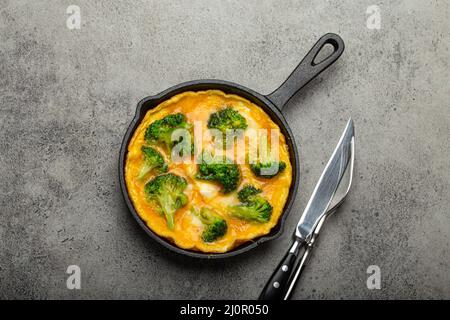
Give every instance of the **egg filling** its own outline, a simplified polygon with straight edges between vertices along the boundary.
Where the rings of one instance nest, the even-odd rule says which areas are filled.
[[[216,90],[194,92],[185,92],[168,99],[146,113],[144,118],[135,131],[129,144],[125,167],[125,179],[128,192],[136,211],[152,231],[172,242],[180,248],[209,253],[221,253],[226,252],[242,244],[267,234],[278,222],[284,208],[292,182],[292,169],[289,156],[289,151],[284,137],[279,128],[261,108],[240,96],[229,94]],[[282,171],[270,178],[258,176],[248,163],[248,155],[250,148],[254,147],[245,136],[238,136],[237,139],[244,139],[244,144],[235,143],[234,147],[235,155],[241,160],[237,163],[240,173],[240,179],[236,189],[225,194],[220,183],[197,178],[199,166],[194,160],[181,162],[173,160],[169,150],[160,144],[149,144],[146,134],[147,128],[156,121],[173,114],[184,114],[187,122],[193,127],[196,123],[196,131],[200,128],[202,133],[200,137],[202,150],[212,149],[214,139],[208,130],[208,122],[212,114],[225,108],[232,108],[245,118],[246,122],[245,132],[264,130],[276,130],[279,134],[278,153],[279,161],[285,164]],[[153,201],[149,201],[145,188],[146,184],[157,176],[168,173],[184,178],[187,184],[183,192],[188,200],[175,211],[173,228],[169,228],[165,216]],[[260,190],[258,195],[268,201],[272,207],[270,219],[265,222],[242,219],[232,214],[231,207],[242,205],[237,192],[247,185],[251,185]],[[206,229],[199,214],[192,213],[205,208],[223,218],[227,226],[225,234],[214,241],[206,241],[202,235]],[[144,161],[143,146],[150,146],[161,154],[167,166],[152,170],[147,174],[143,171]],[[196,152],[198,147],[194,145]]]

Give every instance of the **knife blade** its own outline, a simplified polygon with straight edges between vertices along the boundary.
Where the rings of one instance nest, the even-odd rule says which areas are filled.
[[[297,225],[294,235],[294,241],[286,254],[283,258],[267,283],[259,297],[260,300],[281,300],[289,296],[295,283],[291,278],[295,278],[296,270],[298,259],[302,260],[301,266],[305,264],[314,241],[314,232],[322,227],[326,214],[341,181],[350,159],[353,161],[354,151],[354,127],[353,120],[350,118],[347,123],[343,133],[317,184]],[[300,251],[302,253],[299,258]]]
[[[298,223],[295,236],[307,242],[309,241],[314,230],[320,220],[325,214],[327,209],[331,202],[344,173],[350,158],[350,151],[352,138],[354,135],[354,127],[352,119],[350,118],[342,135],[318,182],[312,194]]]

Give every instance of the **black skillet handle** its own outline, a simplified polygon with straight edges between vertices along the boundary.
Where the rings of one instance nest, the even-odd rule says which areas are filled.
[[[321,37],[291,74],[279,88],[267,96],[268,99],[274,103],[276,107],[281,110],[282,108],[296,92],[302,88],[323,71],[331,65],[340,57],[344,50],[344,43],[341,37],[332,33],[328,33]],[[330,55],[320,62],[316,63],[314,61],[320,51],[327,44],[331,44],[335,50]]]
[[[266,284],[260,295],[258,299],[261,300],[283,300],[288,290],[288,281],[291,277],[295,269],[296,261],[301,248],[306,244],[302,240],[297,239],[285,255],[279,264]]]

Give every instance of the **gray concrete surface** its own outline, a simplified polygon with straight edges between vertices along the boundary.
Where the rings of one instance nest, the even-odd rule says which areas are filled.
[[[0,0],[0,202],[0,299],[21,298],[126,298],[255,299],[292,238],[291,233],[348,117],[354,117],[357,133],[356,179],[349,198],[338,214],[329,220],[310,263],[294,295],[296,299],[343,299],[450,298],[450,138],[449,80],[450,5],[449,1],[274,1],[38,1]],[[282,237],[245,255],[222,261],[197,261],[171,253],[147,237],[128,213],[119,190],[117,168],[118,152],[122,137],[140,99],[180,82],[200,78],[217,78],[237,82],[263,93],[269,93],[285,79],[316,39],[329,31],[339,33],[346,42],[346,51],[337,63],[292,100],[284,112],[300,146],[303,174],[299,194]],[[82,269],[82,290],[67,290],[65,269],[74,263]],[[66,7],[76,3],[81,9],[81,30],[69,30],[66,26]],[[381,8],[381,30],[371,30],[366,27],[366,7],[374,4]],[[381,290],[367,290],[368,265],[378,265],[381,270]]]

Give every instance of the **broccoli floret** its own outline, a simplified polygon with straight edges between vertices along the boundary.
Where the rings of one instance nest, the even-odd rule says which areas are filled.
[[[261,223],[269,222],[273,209],[272,205],[263,197],[260,194],[262,191],[251,185],[245,185],[238,193],[238,197],[242,204],[230,207],[232,216],[240,219]]]
[[[145,133],[145,140],[150,144],[160,144],[169,150],[174,146],[182,141],[182,138],[176,141],[172,141],[172,133],[177,129],[184,129],[191,130],[191,125],[187,121],[185,115],[181,113],[173,114],[167,116],[162,119],[152,122],[147,129]]]
[[[145,159],[138,176],[138,179],[142,179],[150,172],[154,170],[159,173],[163,173],[167,172],[168,168],[167,164],[165,162],[163,157],[158,151],[151,147],[146,146],[142,146],[141,150]]]
[[[148,182],[145,186],[145,193],[148,200],[154,202],[165,216],[168,228],[172,230],[174,227],[174,216],[177,210],[182,207],[187,203],[188,197],[182,192],[187,188],[187,183],[184,178],[171,173],[159,175]]]
[[[260,200],[258,200],[245,204],[234,206],[232,208],[231,214],[235,217],[243,220],[247,220],[261,223],[265,223],[269,221],[272,213],[273,208],[268,201],[264,199]]]
[[[220,130],[221,132],[225,134],[226,130],[235,129],[247,129],[247,121],[239,112],[235,110],[230,107],[225,108],[220,110],[210,115],[207,126],[211,129],[212,128]]]
[[[285,170],[287,164],[283,161],[275,161],[272,156],[266,139],[265,144],[266,142],[266,154],[262,154],[262,150],[259,148],[259,157],[258,162],[250,164],[250,167],[252,171],[256,176],[269,179],[274,177]]]
[[[190,210],[199,218],[202,223],[204,227],[201,237],[204,242],[213,242],[224,235],[227,231],[227,222],[220,216],[211,210],[206,208],[201,208],[200,211],[196,210],[193,208]]]
[[[221,185],[221,192],[225,194],[233,191],[237,188],[240,181],[241,174],[238,165],[234,163],[232,163],[227,159],[222,163],[206,162],[203,158],[201,163],[198,166],[198,172],[195,177],[202,180],[215,181]]]
[[[252,185],[248,184],[246,184],[238,193],[238,198],[240,201],[240,202],[244,203],[248,202],[251,197],[256,195],[262,192],[262,190],[257,188]]]
[[[264,162],[258,162],[253,164],[249,164],[252,171],[256,176],[269,179],[274,177],[285,170],[287,164],[283,161],[278,161],[280,162],[269,160],[264,160]],[[270,172],[273,170],[268,168],[278,168],[277,170],[272,173]]]

